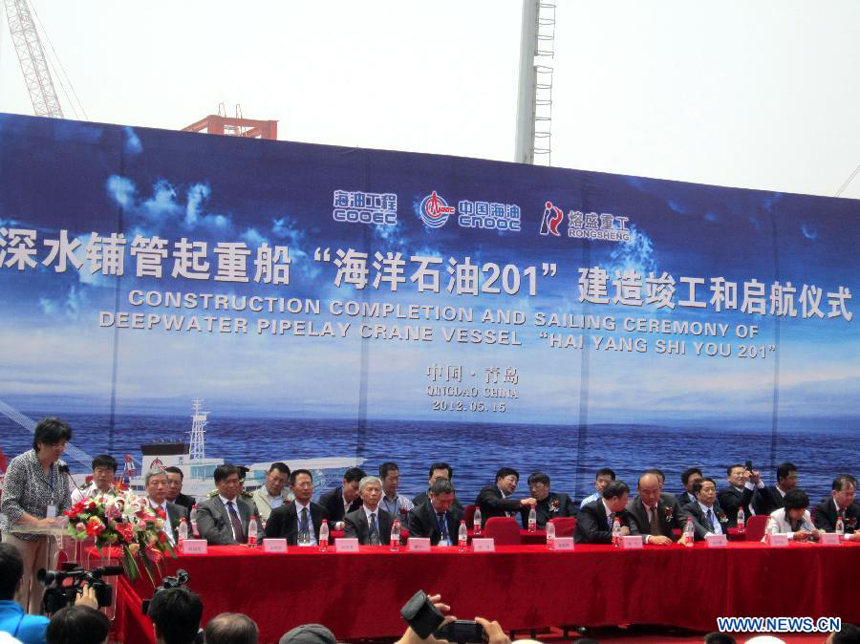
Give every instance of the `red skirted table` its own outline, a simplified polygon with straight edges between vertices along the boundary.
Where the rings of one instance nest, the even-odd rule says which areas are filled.
[[[315,548],[291,548],[288,554],[270,554],[240,546],[211,547],[207,556],[182,556],[167,563],[171,574],[181,567],[190,574],[189,587],[201,595],[204,605],[204,621],[223,611],[248,613],[260,626],[262,643],[277,641],[281,634],[302,623],[315,622],[328,626],[340,640],[400,635],[405,627],[398,610],[418,589],[441,594],[459,618],[470,619],[478,615],[498,620],[506,630],[575,624],[595,626],[634,623],[673,625],[706,631],[715,630],[717,616],[838,616],[849,622],[860,622],[860,542],[831,546],[799,543],[776,549],[759,543],[735,542],[724,548],[668,546],[622,551],[609,546],[578,545],[573,552],[550,552],[543,545],[499,546],[495,553],[460,553],[457,548],[438,548],[429,553],[392,552],[385,546],[363,546],[358,554],[321,553]],[[140,614],[140,600],[152,595],[151,583],[143,577],[133,585],[121,580],[116,620],[127,644],[152,641],[150,622]]]

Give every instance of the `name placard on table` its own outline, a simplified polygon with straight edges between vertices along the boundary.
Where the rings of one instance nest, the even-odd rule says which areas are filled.
[[[550,544],[550,550],[555,551],[574,551],[574,537],[556,537]]]
[[[181,551],[183,555],[206,555],[208,552],[208,542],[204,539],[187,539],[180,542],[181,546]]]
[[[407,552],[430,552],[430,538],[423,538],[409,537],[407,545]]]
[[[474,552],[495,552],[495,546],[493,538],[473,538],[472,543]]]
[[[825,533],[821,532],[820,535],[820,543],[823,545],[842,545],[838,534],[834,533]]]
[[[769,546],[776,547],[788,547],[788,538],[787,534],[783,533],[779,533],[777,534],[771,534],[767,535],[767,542]]]
[[[359,553],[359,543],[357,538],[338,538],[335,542],[335,551],[339,553]]]
[[[625,550],[632,549],[643,549],[643,539],[641,536],[633,535],[629,535],[627,536],[621,536],[621,548]]]
[[[725,534],[716,535],[712,534],[713,535],[706,535],[706,541],[707,547],[712,548],[718,548],[727,547],[727,538]]]
[[[288,553],[287,539],[274,539],[268,538],[263,541],[263,551],[269,553]]]

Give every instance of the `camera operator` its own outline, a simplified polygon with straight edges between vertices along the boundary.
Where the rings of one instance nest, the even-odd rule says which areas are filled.
[[[49,621],[46,617],[39,615],[26,615],[25,611],[13,598],[22,582],[24,565],[21,555],[15,546],[5,543],[0,543],[0,631],[9,633],[25,644],[45,642],[45,631]]]
[[[106,615],[89,605],[76,604],[60,610],[52,616],[46,631],[46,644],[102,644],[106,642],[110,628],[110,622]]]
[[[161,644],[192,644],[197,641],[203,609],[202,603],[199,596],[184,586],[168,588],[163,588],[157,591],[149,603],[146,613],[153,624],[156,643]]]

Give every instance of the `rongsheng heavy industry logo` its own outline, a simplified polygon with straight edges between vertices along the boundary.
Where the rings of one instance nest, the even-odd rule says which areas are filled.
[[[628,242],[631,238],[630,231],[627,227],[628,217],[604,213],[599,214],[594,212],[586,213],[570,210],[567,215],[567,237],[620,242]],[[549,201],[545,201],[544,210],[539,233],[544,236],[562,236],[561,228],[564,218],[563,210]]]

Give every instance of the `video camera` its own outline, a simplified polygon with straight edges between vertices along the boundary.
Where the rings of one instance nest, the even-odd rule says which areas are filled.
[[[112,605],[113,589],[102,577],[124,574],[122,566],[105,566],[87,570],[77,567],[66,570],[50,571],[41,568],[37,574],[37,580],[46,586],[43,602],[45,613],[52,614],[65,607],[74,603],[78,595],[80,595],[85,584],[93,589],[100,608]]]
[[[153,593],[153,599],[157,593],[165,589],[176,588],[187,585],[189,578],[188,573],[182,569],[178,569],[175,576],[168,576],[164,577],[160,586],[156,587]],[[142,612],[144,615],[148,614],[148,608],[152,598],[142,600]]]

